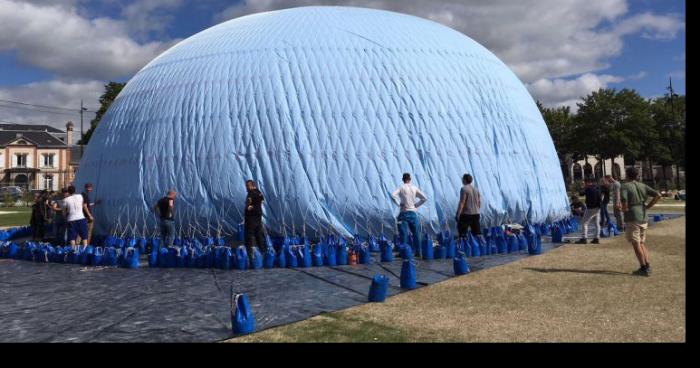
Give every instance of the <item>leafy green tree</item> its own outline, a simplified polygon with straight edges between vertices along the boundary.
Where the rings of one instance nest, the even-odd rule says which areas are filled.
[[[685,137],[686,117],[685,96],[680,96],[675,93],[672,97],[669,93],[664,96],[657,98],[651,101],[651,105],[652,117],[654,121],[660,144],[666,151],[655,160],[663,167],[664,181],[666,181],[667,166],[676,165],[676,187],[680,189],[679,167],[685,167]]]
[[[572,162],[583,158],[583,153],[576,150],[572,136],[574,115],[571,112],[568,106],[552,108],[544,107],[540,101],[537,101],[537,105],[547,126],[554,144],[565,177],[569,177],[568,168]]]
[[[90,123],[90,128],[85,132],[84,137],[78,144],[87,144],[89,141],[94,131],[112,103],[117,97],[126,84],[127,83],[111,82],[105,85],[105,92],[101,96],[99,100],[101,105],[94,118]]]

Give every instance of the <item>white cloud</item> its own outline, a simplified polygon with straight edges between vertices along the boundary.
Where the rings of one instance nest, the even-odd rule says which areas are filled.
[[[474,39],[492,51],[511,67],[526,84],[545,78],[559,78],[597,71],[609,67],[608,59],[621,54],[624,36],[640,32],[647,37],[661,39],[673,38],[685,26],[681,17],[677,15],[659,15],[647,13],[624,17],[628,12],[627,2],[623,0],[553,0],[519,1],[505,0],[483,1],[443,0],[438,2],[418,0],[333,0],[323,2],[323,5],[344,5],[386,9],[428,18],[456,29]],[[218,21],[257,12],[300,6],[317,5],[316,0],[247,0],[227,8],[215,17]]]
[[[173,11],[180,8],[184,4],[184,0],[137,0],[125,6],[122,10],[122,14],[129,27],[129,32],[138,38],[145,39],[154,34],[161,38],[165,38],[165,31],[174,19]]]
[[[79,132],[80,126],[80,117],[79,112],[81,99],[85,100],[84,105],[89,111],[96,111],[100,105],[98,100],[100,95],[104,92],[104,81],[87,81],[79,82],[75,81],[53,80],[44,82],[37,82],[9,88],[0,88],[0,99],[50,106],[60,106],[66,108],[74,108],[76,112],[58,111],[62,114],[58,114],[15,108],[9,108],[12,104],[0,103],[0,120],[24,123],[34,123],[47,124],[62,129],[69,120],[74,122]],[[84,113],[84,119],[85,129],[89,128],[89,121],[94,117],[94,113]]]
[[[12,50],[16,52],[20,61],[52,72],[61,77],[74,77],[86,79],[108,79],[131,75],[152,59],[170,46],[174,42],[160,42],[138,43],[129,36],[127,22],[108,18],[87,19],[80,16],[70,4],[44,6],[7,0],[0,0],[0,52]]]
[[[576,102],[580,102],[582,97],[601,88],[607,88],[609,83],[619,83],[626,79],[618,76],[608,75],[599,75],[587,73],[571,80],[563,79],[549,79],[543,78],[527,85],[528,89],[535,99],[539,100],[546,106],[570,106],[573,112],[577,110]]]

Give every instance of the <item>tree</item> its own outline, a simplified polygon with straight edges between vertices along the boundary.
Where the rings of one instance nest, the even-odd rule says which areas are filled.
[[[79,144],[87,144],[96,128],[104,115],[108,110],[112,103],[117,97],[126,84],[127,83],[111,82],[105,85],[105,92],[101,96],[99,100],[101,105],[94,118],[90,123],[90,128],[85,133],[83,139],[79,140]]]
[[[664,96],[652,100],[651,105],[652,117],[654,121],[660,144],[667,150],[655,160],[663,167],[664,177],[664,181],[666,178],[667,166],[676,165],[676,187],[680,189],[679,166],[685,167],[685,133],[686,119],[685,96],[681,96],[669,93]]]
[[[550,133],[552,139],[562,168],[569,167],[570,162],[583,158],[583,154],[575,149],[572,138],[573,120],[574,115],[570,111],[568,106],[553,108],[546,108],[540,101],[536,101],[537,105],[541,113]],[[563,175],[568,176],[567,171]]]

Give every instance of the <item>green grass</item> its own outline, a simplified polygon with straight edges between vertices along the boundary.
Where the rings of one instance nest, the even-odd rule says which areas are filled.
[[[2,207],[0,210],[0,227],[6,227],[21,226],[28,225],[29,223],[31,212],[31,208],[27,207]]]

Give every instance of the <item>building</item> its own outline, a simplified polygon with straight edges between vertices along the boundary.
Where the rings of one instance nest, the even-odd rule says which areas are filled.
[[[17,186],[30,190],[58,190],[72,181],[78,165],[70,165],[71,160],[72,134],[74,126],[72,122],[67,122],[65,131],[46,125],[10,124],[0,124],[0,168],[2,175],[0,186]]]
[[[600,160],[592,155],[588,155],[586,158],[575,162],[571,161],[569,163],[567,172],[565,172],[565,177],[569,183],[582,180],[587,177],[591,177],[599,179],[606,175],[612,175],[617,178],[623,180],[625,179],[625,163],[624,156],[620,155],[612,159]]]

